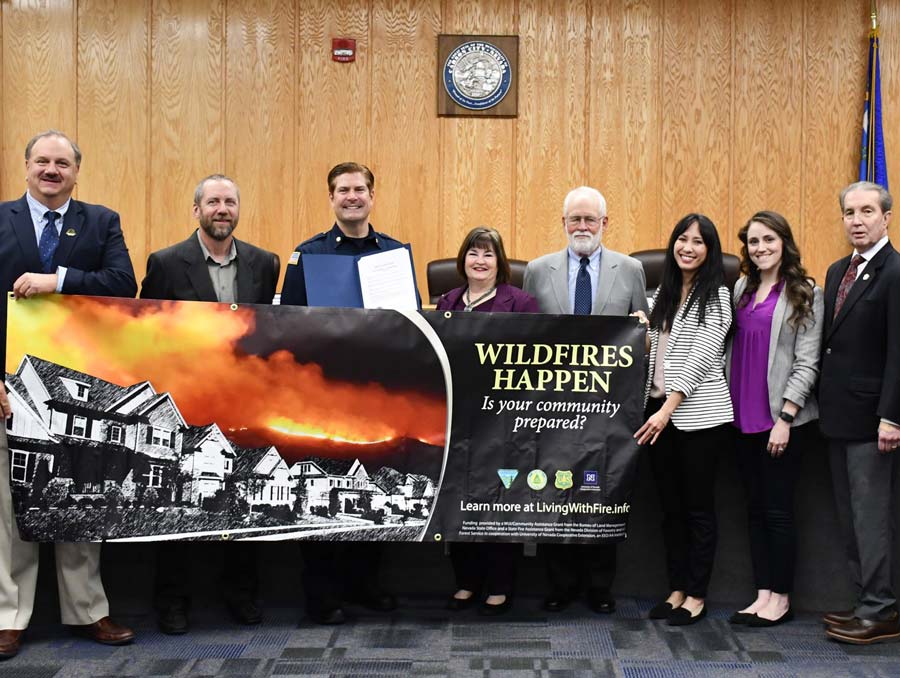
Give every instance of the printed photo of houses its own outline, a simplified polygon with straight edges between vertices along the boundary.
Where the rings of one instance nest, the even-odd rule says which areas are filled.
[[[438,496],[447,443],[447,377],[428,327],[417,314],[367,310],[218,304],[64,295],[50,295],[8,301],[5,379],[13,414],[5,423],[10,451],[10,479],[20,534],[32,541],[285,539],[409,541],[422,539]]]

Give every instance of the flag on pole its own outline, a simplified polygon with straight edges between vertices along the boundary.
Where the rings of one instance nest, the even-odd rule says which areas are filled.
[[[882,124],[882,107],[879,50],[879,31],[877,25],[877,15],[872,11],[873,28],[870,33],[869,43],[867,89],[862,128],[861,159],[859,173],[859,180],[872,181],[888,189],[888,181]]]

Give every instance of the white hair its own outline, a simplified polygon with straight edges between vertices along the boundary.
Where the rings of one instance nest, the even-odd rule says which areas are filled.
[[[586,186],[581,186],[571,190],[565,197],[563,205],[563,217],[567,216],[570,203],[577,197],[581,195],[588,195],[597,200],[598,206],[599,216],[603,217],[606,216],[606,202],[604,196],[597,189]]]

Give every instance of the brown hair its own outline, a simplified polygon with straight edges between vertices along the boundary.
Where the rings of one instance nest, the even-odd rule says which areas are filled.
[[[497,271],[496,284],[502,284],[508,282],[511,276],[509,262],[506,254],[501,236],[497,230],[483,226],[479,226],[472,229],[464,239],[457,256],[457,270],[463,279],[467,278],[465,271],[465,262],[468,251],[475,247],[493,251],[497,260]]]
[[[80,164],[82,159],[82,154],[80,149],[76,143],[64,133],[55,129],[50,129],[39,133],[32,137],[27,143],[25,149],[25,160],[29,161],[33,147],[37,141],[43,138],[56,137],[63,139],[69,143],[72,149],[75,161],[75,165],[80,168]]]
[[[789,322],[795,329],[813,317],[814,281],[808,275],[802,264],[799,249],[794,239],[791,228],[784,216],[772,211],[760,211],[753,215],[739,231],[738,236],[742,243],[740,271],[748,278],[745,293],[739,303],[740,306],[747,305],[760,285],[760,271],[750,258],[747,245],[749,226],[754,222],[760,223],[775,232],[782,242],[782,258],[778,273],[780,278],[784,280],[786,297],[793,309]]]
[[[334,192],[337,177],[344,174],[359,173],[363,174],[368,188],[370,192],[374,189],[375,181],[374,175],[370,169],[364,165],[353,162],[345,162],[337,165],[330,170],[327,178],[329,194]]]

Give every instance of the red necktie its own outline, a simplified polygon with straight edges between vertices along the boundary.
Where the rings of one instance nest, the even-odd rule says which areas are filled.
[[[857,278],[858,267],[864,261],[863,257],[855,253],[851,260],[850,264],[841,281],[837,293],[834,312],[834,317],[836,317],[845,301],[850,289]]]

